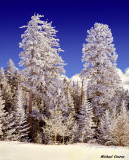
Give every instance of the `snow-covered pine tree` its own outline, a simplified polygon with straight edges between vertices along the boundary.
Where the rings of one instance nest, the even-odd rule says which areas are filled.
[[[14,63],[11,59],[9,59],[8,66],[7,66],[5,71],[5,75],[7,79],[7,81],[10,85],[12,90],[13,93],[14,91],[14,95],[15,97],[15,93],[18,88],[18,86],[23,80],[23,78],[18,68],[17,69]]]
[[[6,112],[5,109],[5,102],[2,98],[1,89],[0,91],[0,139],[3,140],[15,140],[15,131],[14,120],[15,120],[14,116],[10,111]]]
[[[93,141],[93,139],[95,135],[95,131],[94,126],[95,128],[95,123],[93,121],[94,116],[93,113],[93,108],[89,102],[88,101],[87,96],[87,92],[86,88],[85,91],[82,84],[82,105],[80,107],[80,114],[78,115],[79,121],[78,119],[79,127],[78,132],[79,136],[79,140],[82,142],[86,142],[90,141],[88,140]]]
[[[63,138],[63,134],[61,133],[64,133],[65,129],[65,125],[64,127],[62,120],[63,122],[63,118],[62,111],[59,109],[55,108],[55,110],[54,111],[50,110],[50,112],[51,116],[47,119],[45,119],[46,124],[45,128],[43,128],[45,135],[45,136],[47,139],[48,143],[53,143],[57,144],[59,142],[58,137],[58,136],[62,136]]]
[[[98,142],[102,144],[110,144],[110,145],[114,142],[112,142],[114,138],[112,131],[112,126],[111,122],[112,123],[111,121],[115,119],[113,118],[116,118],[116,108],[115,108],[113,116],[109,111],[110,110],[106,110],[106,111],[105,113],[101,119],[99,129],[99,137],[98,135],[99,139],[98,137]]]
[[[15,78],[14,82],[17,89],[18,89],[18,85],[20,84],[20,86],[23,80],[24,82],[22,75],[22,73],[17,69],[19,68],[16,68],[15,77]]]
[[[112,145],[123,146],[129,146],[129,112],[126,107],[125,103],[123,100],[119,113],[116,108],[114,111],[115,112],[109,112],[111,111],[107,110],[105,115],[103,115],[103,117],[101,121],[101,124],[99,128],[101,135],[100,133],[99,140],[100,138],[100,143],[108,145]]]
[[[74,143],[72,142],[76,141],[76,135],[78,134],[77,131],[77,123],[75,110],[74,105],[73,99],[71,95],[70,88],[70,81],[68,80],[65,79],[67,78],[64,78],[62,86],[63,86],[64,83],[64,91],[66,98],[66,105],[67,109],[66,116],[66,121],[65,119],[64,123],[67,127],[66,131],[65,129],[65,133],[64,135],[68,137],[69,141],[66,142],[69,143]]]
[[[4,140],[3,139],[4,132],[3,134],[4,129],[4,125],[6,120],[5,121],[6,113],[4,108],[5,106],[4,105],[5,101],[2,99],[1,90],[0,91],[0,140]]]
[[[29,89],[30,88],[33,92],[37,92],[44,89],[44,85],[48,82],[50,83],[49,79],[50,80],[57,76],[59,74],[64,72],[64,71],[63,67],[64,63],[62,59],[57,52],[62,51],[60,47],[59,46],[59,40],[55,38],[56,36],[56,31],[53,26],[52,28],[51,23],[49,23],[41,20],[39,19],[45,16],[40,15],[36,15],[32,16],[27,26],[20,27],[23,28],[27,28],[23,35],[20,37],[24,38],[20,44],[20,48],[23,48],[23,50],[20,54],[21,61],[20,62],[20,66],[24,66],[25,67],[22,72],[24,74],[30,77],[27,84]]]
[[[4,124],[5,128],[4,126],[4,137],[3,135],[4,140],[11,141],[16,141],[17,139],[16,134],[16,130],[15,126],[16,128],[15,123],[15,116],[14,112],[13,112],[10,111],[6,113],[6,120]]]
[[[0,87],[2,91],[3,89],[4,88],[5,88],[7,82],[6,78],[3,67],[1,67],[0,74]]]
[[[12,115],[11,113],[9,116],[8,112],[5,111],[5,102],[2,98],[1,91],[0,89],[0,140],[15,140],[15,136],[14,134],[15,130],[14,125],[14,116],[13,118],[11,117]]]
[[[20,62],[20,66],[24,66],[25,67],[22,71],[26,78],[26,83],[24,83],[24,86],[26,86],[30,92],[29,103],[29,112],[31,115],[32,109],[32,94],[36,93],[40,96],[41,96],[43,100],[48,102],[44,103],[44,104],[49,106],[49,99],[53,99],[51,97],[51,92],[53,89],[53,84],[58,82],[55,82],[57,75],[64,72],[63,65],[64,67],[64,63],[62,59],[59,55],[58,52],[62,51],[59,45],[59,41],[56,37],[57,32],[53,26],[52,28],[52,23],[49,23],[45,21],[42,21],[41,18],[45,16],[43,16],[38,14],[33,16],[32,16],[27,26],[20,27],[23,28],[27,28],[23,35],[22,33],[21,39],[22,37],[22,41],[20,44],[20,48],[23,48],[23,50],[20,54],[21,61]],[[32,120],[30,116],[30,125],[32,129]],[[50,91],[48,96],[46,91]],[[32,134],[32,130],[31,128],[30,135]]]
[[[17,69],[13,61],[10,59],[8,63],[8,65],[5,70],[5,74],[7,82],[9,85],[11,89],[11,95],[13,95],[9,98],[11,98],[11,107],[14,103],[14,98],[16,94],[16,92],[18,88],[18,83],[19,85],[22,80],[22,76],[21,76],[19,71],[18,68]]]
[[[78,115],[80,111],[78,110],[80,110],[79,106],[81,105],[81,89],[82,85],[81,87],[82,83],[82,80],[80,76],[78,75],[80,74],[77,74],[75,75],[71,78],[69,84],[70,82],[70,90],[72,98],[73,98],[74,106],[76,114],[77,115]]]
[[[66,120],[65,112],[66,114],[66,100],[64,94],[62,94],[62,88],[58,88],[56,93],[57,93],[56,97],[53,100],[53,104],[49,109],[49,113],[51,114],[47,117],[45,117],[45,122],[46,124],[44,128],[43,129],[48,140],[52,142],[52,140],[55,144],[57,143],[57,139],[59,135],[60,136],[64,137],[65,131],[68,128],[66,127],[68,126],[64,125],[64,121]]]
[[[67,143],[71,143],[73,139],[73,132],[76,124],[75,117],[75,112],[72,98],[69,91],[69,83],[65,80],[67,79],[62,79],[62,76],[59,82],[58,85],[55,98],[52,100],[55,101],[52,106],[53,107],[49,108],[50,116],[47,117],[49,118],[45,118],[45,121],[46,125],[44,129],[45,133],[46,131],[46,136],[48,135],[51,140],[53,139],[53,135],[54,137],[54,141],[56,144],[57,140],[64,143],[63,144],[67,142]],[[62,141],[61,140],[59,137],[62,137]]]
[[[126,105],[124,100],[123,103],[122,103],[120,112],[117,118],[115,120],[114,118],[114,123],[113,125],[113,121],[112,123],[114,136],[114,143],[115,145],[124,146],[129,146],[129,111],[127,111]]]
[[[85,62],[84,67],[81,74],[84,77],[88,80],[88,85],[87,89],[88,95],[88,100],[89,98],[93,107],[97,123],[98,121],[99,123],[99,119],[105,111],[109,108],[113,109],[117,104],[117,97],[115,97],[116,94],[119,90],[121,86],[120,78],[116,69],[116,65],[117,55],[115,51],[114,44],[112,44],[113,40],[112,34],[110,29],[109,29],[108,25],[101,24],[99,23],[95,23],[93,29],[93,27],[89,30],[87,31],[88,35],[86,39],[87,43],[83,45],[82,53],[83,51],[82,61]]]
[[[7,106],[7,107],[11,105],[12,103],[12,97],[13,95],[11,91],[11,87],[7,81],[7,79],[5,75],[3,67],[2,66],[0,73],[0,83],[1,93],[3,97],[3,98],[5,101],[5,106]]]
[[[15,119],[16,135],[16,139],[19,141],[26,141],[30,140],[28,138],[29,129],[29,126],[27,122],[27,117],[25,113],[25,111],[23,107],[23,98],[21,86],[19,85],[15,99],[15,107],[14,105],[15,111]]]
[[[13,86],[14,81],[15,77],[15,74],[17,69],[14,64],[14,63],[10,58],[8,64],[8,65],[5,71],[5,73],[7,80],[11,87],[12,86]]]

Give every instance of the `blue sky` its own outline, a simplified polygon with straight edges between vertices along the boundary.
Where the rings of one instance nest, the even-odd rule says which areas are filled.
[[[55,26],[58,31],[57,36],[60,40],[60,44],[64,52],[60,54],[65,62],[68,64],[65,68],[67,77],[70,77],[77,73],[80,73],[83,67],[81,60],[82,56],[82,47],[84,42],[85,44],[85,39],[87,35],[87,30],[93,26],[95,22],[101,23],[108,24],[111,29],[114,38],[114,42],[118,56],[117,66],[123,71],[129,67],[129,0],[84,0],[64,0],[66,1],[60,0],[61,1],[55,0],[34,0],[36,1],[30,0],[2,0],[0,3],[0,66],[6,67],[10,57],[14,62],[17,67],[20,60],[19,55],[21,49],[19,49],[19,43],[21,40],[21,35],[24,31],[24,29],[20,29],[19,27],[28,23],[31,17],[34,13],[38,13],[44,15],[44,20],[48,19],[49,21],[53,21],[53,26]]]

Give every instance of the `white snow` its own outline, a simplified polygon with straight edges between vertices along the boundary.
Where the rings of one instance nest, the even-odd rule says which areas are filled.
[[[111,158],[99,158],[103,155],[114,156],[110,159],[120,159],[129,160],[129,148],[121,147],[109,147],[96,145],[84,144],[63,145],[48,145],[28,144],[17,142],[0,142],[0,160],[98,160],[109,159]],[[124,158],[114,158],[115,155],[120,156],[124,156]]]

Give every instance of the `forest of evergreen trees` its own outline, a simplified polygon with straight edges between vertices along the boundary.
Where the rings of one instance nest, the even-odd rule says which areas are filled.
[[[82,54],[82,62],[84,63],[84,67],[81,73],[69,79],[65,76],[64,62],[58,52],[64,51],[60,48],[59,41],[56,37],[57,32],[50,22],[41,20],[43,16],[38,14],[31,17],[31,19],[27,25],[20,28],[25,28],[25,32],[21,35],[22,41],[19,45],[22,51],[19,55],[20,57],[20,61],[19,65],[24,69],[19,70],[11,59],[9,61],[6,68],[1,67],[0,74],[0,141],[11,141],[30,142],[44,144],[61,144],[84,143],[97,143],[106,145],[129,146],[129,110],[128,106],[129,102],[129,95],[128,91],[123,89],[122,83],[116,67],[117,55],[113,42],[113,39],[111,31],[107,25],[96,23],[94,25],[87,33],[86,44],[83,44]]]

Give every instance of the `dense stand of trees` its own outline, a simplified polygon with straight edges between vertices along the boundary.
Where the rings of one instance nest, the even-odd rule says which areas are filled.
[[[81,73],[69,79],[64,75],[64,62],[59,54],[62,50],[59,45],[59,41],[56,37],[57,32],[50,22],[41,20],[43,16],[37,14],[37,15],[32,16],[27,26],[20,27],[26,29],[24,33],[21,37],[23,41],[19,44],[22,49],[20,56],[20,65],[24,68],[20,71],[15,66],[12,60],[10,59],[6,68],[5,69],[1,68],[0,73],[0,140],[3,140],[40,143],[47,144],[60,143],[64,144],[80,142],[89,143],[98,143],[108,145],[112,145],[129,146],[129,112],[127,107],[129,102],[129,96],[128,91],[124,91],[122,85],[121,81],[116,68],[117,55],[113,43],[112,45],[113,39],[111,31],[107,25],[97,23],[88,31],[88,35],[86,39],[87,43],[83,45],[83,53],[82,60],[84,62],[84,68]]]

